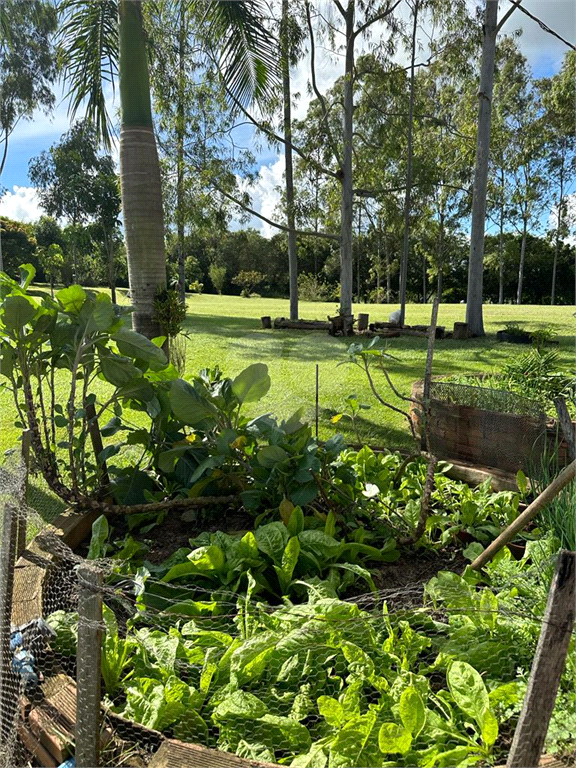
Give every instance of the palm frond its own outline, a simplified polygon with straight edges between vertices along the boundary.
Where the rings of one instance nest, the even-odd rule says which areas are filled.
[[[280,77],[278,44],[262,21],[266,15],[266,3],[262,0],[238,0],[234,2],[227,0],[210,0],[205,10],[204,18],[206,23],[205,38],[217,61],[226,86],[236,99],[244,104],[263,99],[271,95]]]
[[[114,88],[118,72],[119,47],[118,34],[118,0],[64,0],[58,8],[63,20],[59,40],[60,56],[64,83],[67,88],[66,98],[70,98],[69,109],[72,119],[81,107],[85,106],[85,118],[94,125],[98,136],[106,147],[110,147],[112,130],[111,121],[106,105],[105,86],[108,82]]]

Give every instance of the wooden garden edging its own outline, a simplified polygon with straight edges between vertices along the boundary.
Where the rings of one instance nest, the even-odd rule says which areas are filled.
[[[59,765],[69,756],[76,741],[77,703],[77,687],[75,681],[67,675],[60,672],[41,683],[45,699],[34,706],[25,695],[21,696],[19,704],[21,716],[18,726],[18,734],[23,744],[35,757],[39,764],[48,768]],[[137,733],[139,739],[158,746],[149,764],[151,768],[195,768],[280,768],[275,764],[243,759],[233,754],[167,738],[157,732],[109,712],[101,707],[101,716],[113,727]],[[48,575],[52,570],[54,557],[32,540],[15,564],[12,612],[12,625],[19,626],[43,616],[44,589],[49,587]],[[80,512],[66,511],[53,521],[54,533],[72,550],[89,536],[93,522],[100,515],[99,511]],[[112,735],[109,728],[103,734],[104,742]],[[80,764],[89,765],[81,757]],[[90,660],[98,653],[90,653]]]

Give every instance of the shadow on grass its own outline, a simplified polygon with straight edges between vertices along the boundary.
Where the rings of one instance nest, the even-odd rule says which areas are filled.
[[[349,418],[344,417],[336,424],[331,424],[331,418],[339,411],[329,408],[320,408],[319,421],[324,430],[330,432],[330,436],[341,432],[348,444],[365,444],[379,448],[385,447],[391,450],[398,448],[415,448],[415,444],[410,434],[407,422],[405,429],[383,423],[376,422],[365,416],[357,416],[355,420],[355,428]],[[373,409],[374,416],[385,417],[385,409]]]
[[[66,507],[65,503],[55,495],[41,485],[42,481],[38,478],[33,478],[29,485],[27,493],[27,502],[28,506],[35,510],[42,520],[46,522],[51,522],[60,514],[65,511]]]

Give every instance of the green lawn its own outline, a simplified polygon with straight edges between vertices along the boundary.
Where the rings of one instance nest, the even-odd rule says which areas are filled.
[[[410,445],[410,436],[403,417],[379,406],[372,395],[362,371],[347,362],[346,350],[351,340],[331,337],[324,332],[310,331],[262,330],[260,317],[266,315],[276,317],[289,315],[288,301],[275,299],[245,299],[230,296],[192,295],[188,299],[189,310],[185,328],[188,334],[186,375],[192,375],[204,367],[220,366],[227,375],[234,376],[252,362],[265,362],[269,367],[273,386],[266,398],[254,407],[253,413],[269,412],[285,417],[303,406],[305,418],[314,421],[315,407],[315,365],[319,364],[320,436],[325,438],[337,430],[344,432],[353,443],[357,440],[345,418],[336,426],[330,423],[331,417],[342,409],[346,395],[355,394],[372,409],[363,411],[359,427],[362,439],[374,445],[394,447]],[[433,373],[444,374],[494,370],[509,359],[525,351],[526,347],[496,342],[494,333],[509,321],[519,322],[528,330],[551,328],[556,331],[562,363],[571,369],[574,364],[574,306],[544,306],[486,305],[484,310],[486,338],[463,341],[443,340],[436,342]],[[412,383],[423,376],[426,351],[426,338],[400,337],[388,340],[388,351],[398,359],[390,360],[388,368],[396,387],[405,394],[409,394]],[[17,445],[18,431],[13,425],[14,411],[9,393],[1,394],[0,444],[2,451]],[[335,304],[301,302],[300,316],[307,319],[323,319],[337,311]],[[457,304],[440,306],[439,324],[451,328],[454,322],[465,320],[465,305]],[[406,317],[407,324],[424,324],[429,322],[431,305],[408,305]],[[354,312],[369,312],[371,321],[385,320],[396,305],[355,305]],[[389,401],[399,406],[399,401],[386,391],[383,377],[377,374],[376,379]],[[63,375],[60,379],[60,403],[65,401],[68,385]],[[141,423],[141,415],[134,412],[134,423]]]

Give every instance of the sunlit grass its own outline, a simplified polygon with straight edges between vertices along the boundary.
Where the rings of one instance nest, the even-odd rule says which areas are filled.
[[[228,376],[234,376],[254,361],[269,365],[272,384],[269,394],[259,403],[251,407],[251,414],[269,412],[284,417],[303,407],[304,417],[313,423],[315,418],[315,389],[316,363],[319,367],[319,435],[324,439],[339,429],[354,443],[357,438],[348,420],[342,419],[337,426],[330,422],[331,417],[342,410],[346,396],[356,394],[362,402],[371,406],[370,410],[363,410],[357,428],[361,439],[377,446],[405,447],[412,443],[406,422],[400,415],[382,408],[371,393],[362,371],[348,362],[347,349],[351,339],[334,338],[320,331],[263,330],[259,318],[269,314],[272,318],[289,315],[288,301],[276,299],[246,299],[231,296],[191,295],[188,299],[188,313],[184,329],[189,336],[187,346],[186,376],[191,376],[204,367],[219,366]],[[572,370],[574,363],[574,306],[545,306],[485,305],[484,312],[486,338],[463,341],[441,340],[436,342],[433,372],[439,374],[493,371],[528,347],[496,342],[495,333],[507,322],[515,322],[530,330],[549,327],[555,331],[561,363]],[[388,361],[388,370],[399,392],[409,395],[413,382],[423,376],[426,353],[426,338],[400,337],[387,340],[387,349],[394,358]],[[19,430],[13,425],[15,413],[10,394],[1,395],[0,446],[3,451],[17,445]],[[300,317],[308,319],[323,319],[337,312],[336,304],[301,302]],[[465,320],[465,305],[453,304],[440,306],[439,324],[451,329],[454,322]],[[407,324],[426,324],[430,321],[431,305],[408,305],[406,319]],[[371,321],[384,320],[397,305],[355,305],[355,313],[368,312]],[[58,381],[57,402],[64,403],[68,393],[67,377],[60,375]],[[386,388],[383,376],[376,374],[376,381],[386,399],[396,405],[402,405]],[[144,424],[142,414],[134,412],[127,415],[136,426]],[[119,291],[119,299],[125,304],[125,292]]]

